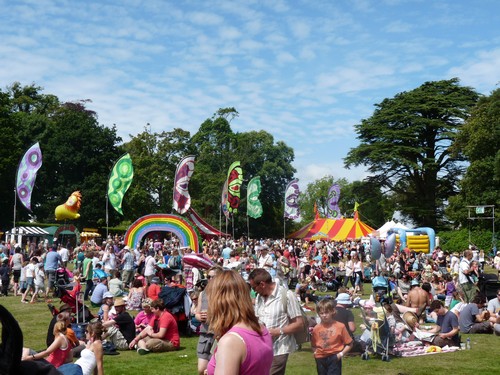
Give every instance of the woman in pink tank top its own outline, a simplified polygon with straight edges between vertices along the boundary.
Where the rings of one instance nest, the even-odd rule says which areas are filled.
[[[260,375],[269,374],[273,359],[272,339],[266,328],[260,325],[258,319],[255,315],[250,296],[250,291],[248,285],[238,273],[232,270],[226,270],[221,273],[208,284],[206,291],[208,298],[208,324],[218,340],[218,346],[208,365],[207,371],[209,375],[226,373],[246,375]]]
[[[40,360],[45,358],[49,362],[57,368],[64,364],[72,361],[72,355],[71,346],[66,336],[66,331],[67,329],[65,320],[60,320],[58,315],[58,320],[54,326],[53,335],[54,333],[54,342],[45,350],[37,353],[32,350],[27,348],[23,348],[22,360]]]

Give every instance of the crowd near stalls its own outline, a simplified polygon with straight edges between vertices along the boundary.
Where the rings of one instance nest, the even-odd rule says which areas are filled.
[[[199,253],[213,265],[210,269],[197,268],[184,262],[184,257],[194,251],[183,246],[174,238],[157,237],[143,239],[140,248],[128,248],[120,236],[108,237],[100,246],[92,240],[75,247],[56,242],[50,246],[45,242],[27,244],[23,247],[2,243],[0,250],[2,294],[19,297],[19,303],[55,303],[56,296],[65,302],[60,311],[54,307],[54,318],[48,333],[47,350],[37,353],[25,348],[22,360],[48,361],[63,372],[82,368],[83,373],[103,373],[102,354],[112,354],[118,350],[134,350],[140,355],[179,350],[182,333],[199,334],[198,357],[198,373],[214,373],[216,366],[238,366],[223,359],[225,351],[235,347],[243,353],[254,343],[259,342],[260,354],[267,361],[238,364],[248,372],[269,370],[274,374],[285,373],[288,356],[299,347],[294,337],[307,323],[315,334],[340,323],[344,328],[342,335],[328,340],[330,346],[316,351],[317,371],[327,371],[329,357],[334,355],[338,366],[344,354],[378,352],[381,345],[384,355],[410,355],[405,344],[419,342],[423,348],[436,347],[446,350],[461,347],[460,335],[464,333],[500,334],[500,286],[498,282],[500,256],[488,257],[482,250],[473,248],[445,254],[438,246],[431,254],[416,253],[409,248],[396,249],[390,257],[381,256],[373,261],[370,247],[358,241],[322,241],[254,239],[220,239],[204,240]],[[253,312],[234,313],[234,322],[218,320],[217,303],[210,303],[210,298],[221,293],[220,288],[228,288],[227,293],[246,293]],[[84,304],[97,314],[80,314],[89,331],[78,333],[79,325],[69,319]],[[357,327],[354,323],[353,310],[359,308],[365,324]],[[210,289],[211,280],[223,274],[226,284],[217,283],[218,289]],[[216,338],[223,344],[213,358],[211,348]],[[262,313],[272,305],[277,315],[270,317]],[[373,294],[365,293],[365,283],[372,283]],[[304,310],[314,318],[306,323],[302,318]],[[486,266],[494,267],[495,273],[485,273]],[[236,309],[228,299],[226,309]],[[266,330],[258,327],[266,319]],[[321,325],[314,331],[312,327],[317,323]],[[98,320],[99,325],[88,325]]]

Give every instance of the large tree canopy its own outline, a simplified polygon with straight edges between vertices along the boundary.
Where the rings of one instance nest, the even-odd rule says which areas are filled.
[[[456,225],[469,226],[467,206],[486,205],[495,205],[498,210],[500,203],[500,89],[496,89],[490,96],[481,98],[477,105],[472,112],[471,116],[460,130],[453,148],[458,153],[463,154],[470,163],[460,184],[461,189],[458,195],[450,198],[450,205],[447,214]],[[474,223],[491,229],[491,221],[478,220]],[[491,210],[484,216],[491,216]],[[496,211],[497,218],[500,212]]]
[[[11,213],[15,198],[13,193],[17,165],[24,152],[33,144],[38,141],[42,150],[43,158],[43,165],[38,174],[32,197],[32,214],[18,204],[16,221],[26,221],[30,218],[35,218],[41,222],[54,222],[54,210],[56,206],[65,202],[73,190],[81,190],[83,197],[82,207],[80,211],[82,218],[74,223],[80,226],[88,226],[103,225],[105,216],[105,193],[108,174],[113,162],[120,154],[117,145],[121,140],[116,134],[116,129],[98,125],[96,114],[85,109],[85,101],[74,103],[60,103],[56,96],[42,94],[42,88],[32,85],[23,87],[19,83],[15,83],[4,92],[0,91],[1,108],[0,115],[0,129],[7,145],[10,155],[1,156],[0,170],[3,186],[10,194],[2,194],[0,200],[0,211]],[[12,218],[5,214],[0,220],[0,224],[4,228],[8,228]]]
[[[361,165],[366,165],[372,174],[367,180],[375,183],[393,193],[402,213],[408,216],[418,225],[436,227],[443,216],[443,201],[456,192],[458,179],[462,173],[463,165],[459,163],[460,158],[452,156],[450,147],[456,136],[457,131],[468,117],[471,109],[480,97],[473,89],[459,85],[458,79],[428,82],[411,91],[399,93],[393,98],[384,100],[376,106],[374,114],[355,126],[360,145],[350,150],[345,160],[346,167]]]

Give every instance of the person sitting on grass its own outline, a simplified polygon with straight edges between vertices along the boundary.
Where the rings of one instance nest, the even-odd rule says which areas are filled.
[[[459,325],[458,317],[452,312],[447,309],[440,300],[434,300],[431,304],[429,310],[432,313],[437,313],[437,318],[436,325],[429,330],[429,332],[439,333],[433,340],[432,344],[440,347],[451,346],[460,346]]]
[[[127,350],[135,335],[135,325],[133,317],[125,310],[126,304],[123,298],[116,298],[114,302],[114,307],[116,311],[116,315],[111,319],[110,319],[102,324],[107,330],[106,336],[105,338],[113,344],[117,350]]]
[[[165,309],[163,301],[158,299],[151,303],[151,309],[154,315],[149,323],[148,327],[138,334],[129,344],[129,348],[132,349],[137,345],[137,350],[140,355],[148,354],[151,352],[164,352],[178,350],[180,345],[180,340],[177,323],[171,313]]]
[[[22,355],[22,361],[37,360],[43,360],[45,359],[55,367],[57,368],[66,363],[70,363],[73,357],[72,355],[71,344],[66,336],[67,326],[64,319],[56,322],[53,333],[55,338],[51,345],[47,349],[37,353],[31,349],[27,348],[23,348]]]
[[[143,310],[138,313],[134,320],[134,322],[136,326],[136,334],[140,333],[145,327],[146,329],[154,315],[151,309],[151,306],[152,300],[148,298],[145,298],[142,302],[142,308]]]
[[[58,369],[63,375],[73,375],[77,373],[84,375],[104,375],[103,358],[103,350],[102,341],[103,327],[101,321],[96,321],[89,324],[86,329],[86,335],[87,343],[81,352],[81,356],[75,363],[65,364]]]
[[[489,321],[490,313],[486,310],[481,312],[480,309],[483,309],[486,305],[487,301],[486,296],[480,294],[476,294],[471,303],[464,306],[460,312],[459,321],[460,330],[462,333],[483,334],[489,334],[493,333],[493,324]]]
[[[318,302],[316,307],[316,311],[322,321],[313,328],[311,342],[311,346],[314,352],[314,356],[318,375],[337,374],[341,374],[342,362],[343,356],[349,352],[353,345],[353,340],[346,328],[344,324],[335,320],[336,308],[336,301],[330,298],[326,298]]]

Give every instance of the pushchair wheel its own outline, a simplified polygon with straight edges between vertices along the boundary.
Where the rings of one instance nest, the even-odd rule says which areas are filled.
[[[391,361],[390,360],[390,357],[389,356],[384,354],[383,356],[382,354],[382,361],[387,362]]]
[[[369,357],[368,353],[364,352],[363,354],[362,352],[361,359],[364,360],[368,360],[370,359],[370,355]]]
[[[319,291],[324,293],[328,291],[328,289],[326,285],[325,284],[321,284],[323,285],[320,285],[318,289],[319,289]]]

